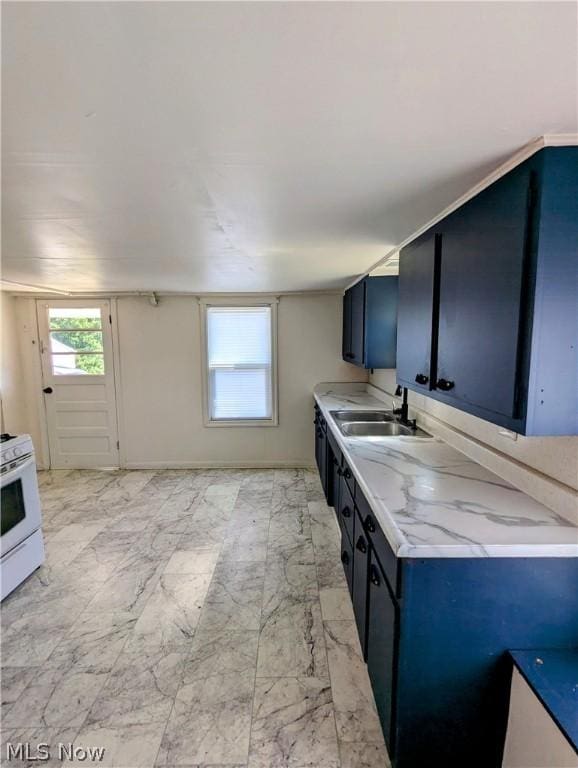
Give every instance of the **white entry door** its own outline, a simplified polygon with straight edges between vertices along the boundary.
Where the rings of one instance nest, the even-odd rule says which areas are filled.
[[[77,468],[118,467],[119,459],[110,313],[110,301],[39,301],[37,306],[42,358],[43,388],[47,421],[51,468]]]

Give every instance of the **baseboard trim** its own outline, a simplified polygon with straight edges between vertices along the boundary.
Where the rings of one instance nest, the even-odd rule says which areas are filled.
[[[123,468],[131,470],[139,470],[154,469],[158,470],[167,469],[167,470],[174,469],[313,469],[315,464],[307,460],[299,461],[234,461],[230,462],[214,461],[201,461],[193,462],[171,461],[135,462],[126,462]]]

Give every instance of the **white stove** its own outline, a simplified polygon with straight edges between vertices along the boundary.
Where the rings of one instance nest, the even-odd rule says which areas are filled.
[[[0,438],[0,492],[1,496],[0,513],[1,534],[0,539],[0,599],[4,599],[10,593],[44,562],[45,557],[41,526],[41,511],[36,472],[35,456],[32,441],[29,435],[14,436],[3,434]]]

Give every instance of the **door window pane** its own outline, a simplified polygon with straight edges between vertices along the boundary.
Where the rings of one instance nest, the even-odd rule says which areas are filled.
[[[102,331],[72,331],[50,331],[51,348],[53,352],[57,353],[77,351],[78,352],[103,352]]]
[[[105,371],[103,348],[101,308],[61,308],[49,307],[50,346],[53,375],[104,375]]]
[[[69,307],[63,308],[49,307],[49,326],[50,330],[66,329],[101,329],[101,309],[98,307],[94,308],[75,308]]]

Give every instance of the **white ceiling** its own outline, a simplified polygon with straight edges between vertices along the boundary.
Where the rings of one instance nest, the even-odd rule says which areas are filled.
[[[576,132],[577,54],[576,4],[548,2],[303,3],[7,2],[2,4],[3,128],[3,272],[7,280],[71,290],[257,291],[329,289],[345,285],[530,139],[545,133]]]

